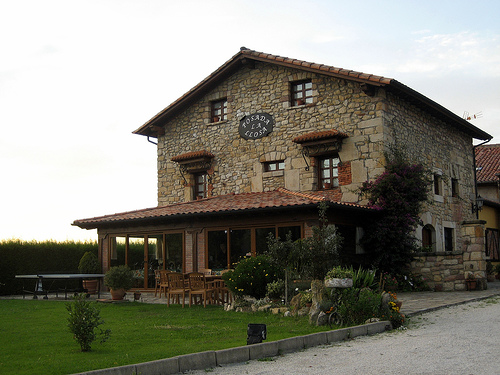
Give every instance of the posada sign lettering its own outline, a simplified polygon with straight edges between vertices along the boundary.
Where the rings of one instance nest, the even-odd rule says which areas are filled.
[[[268,135],[268,134],[272,132],[274,123],[272,116],[266,113],[257,113],[255,114],[249,115],[240,120],[239,131],[240,136],[246,139],[258,139]]]

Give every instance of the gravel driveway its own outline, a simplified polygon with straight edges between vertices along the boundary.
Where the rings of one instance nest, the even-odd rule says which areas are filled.
[[[225,366],[203,371],[192,371],[188,374],[263,374],[316,374],[320,375],[333,374],[455,374],[500,374],[500,365],[498,361],[500,353],[500,296],[485,300],[447,308],[413,317],[407,330],[399,330],[368,337],[362,337],[332,345],[318,347],[266,360],[251,361],[246,363]]]

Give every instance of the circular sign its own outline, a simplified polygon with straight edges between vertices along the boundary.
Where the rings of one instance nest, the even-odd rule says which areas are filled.
[[[240,136],[245,139],[258,139],[268,135],[273,129],[274,121],[272,116],[266,113],[254,113],[256,114],[249,115],[240,120],[239,131]]]

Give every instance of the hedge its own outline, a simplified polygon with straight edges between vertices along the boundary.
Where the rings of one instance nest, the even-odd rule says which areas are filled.
[[[55,273],[78,273],[78,265],[81,258],[85,252],[89,251],[97,255],[98,249],[97,242],[77,242],[73,241],[59,242],[50,240],[42,242],[34,241],[29,242],[15,239],[13,240],[5,240],[0,242],[0,295],[8,295],[21,293],[23,284],[20,280],[15,279],[15,275],[20,274]],[[35,281],[27,280],[23,282],[26,290],[30,284],[30,289],[34,288]],[[55,283],[53,287],[59,287]]]

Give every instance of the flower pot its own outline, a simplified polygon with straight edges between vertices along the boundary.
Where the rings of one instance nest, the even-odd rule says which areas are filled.
[[[93,279],[89,280],[83,280],[82,283],[83,289],[87,291],[88,294],[95,294],[97,293],[97,289],[98,281],[99,280]]]
[[[474,290],[476,289],[477,281],[475,280],[466,280],[467,290],[470,291]]]
[[[137,291],[135,292],[134,293],[134,300],[136,301],[140,300],[141,296],[141,292]]]
[[[123,299],[126,293],[124,288],[115,290],[111,289],[110,291],[112,298],[112,300],[123,300]]]
[[[337,278],[334,278],[330,279],[326,279],[325,282],[325,287],[330,288],[349,288],[353,286],[353,280],[349,278],[345,278],[341,279]]]

